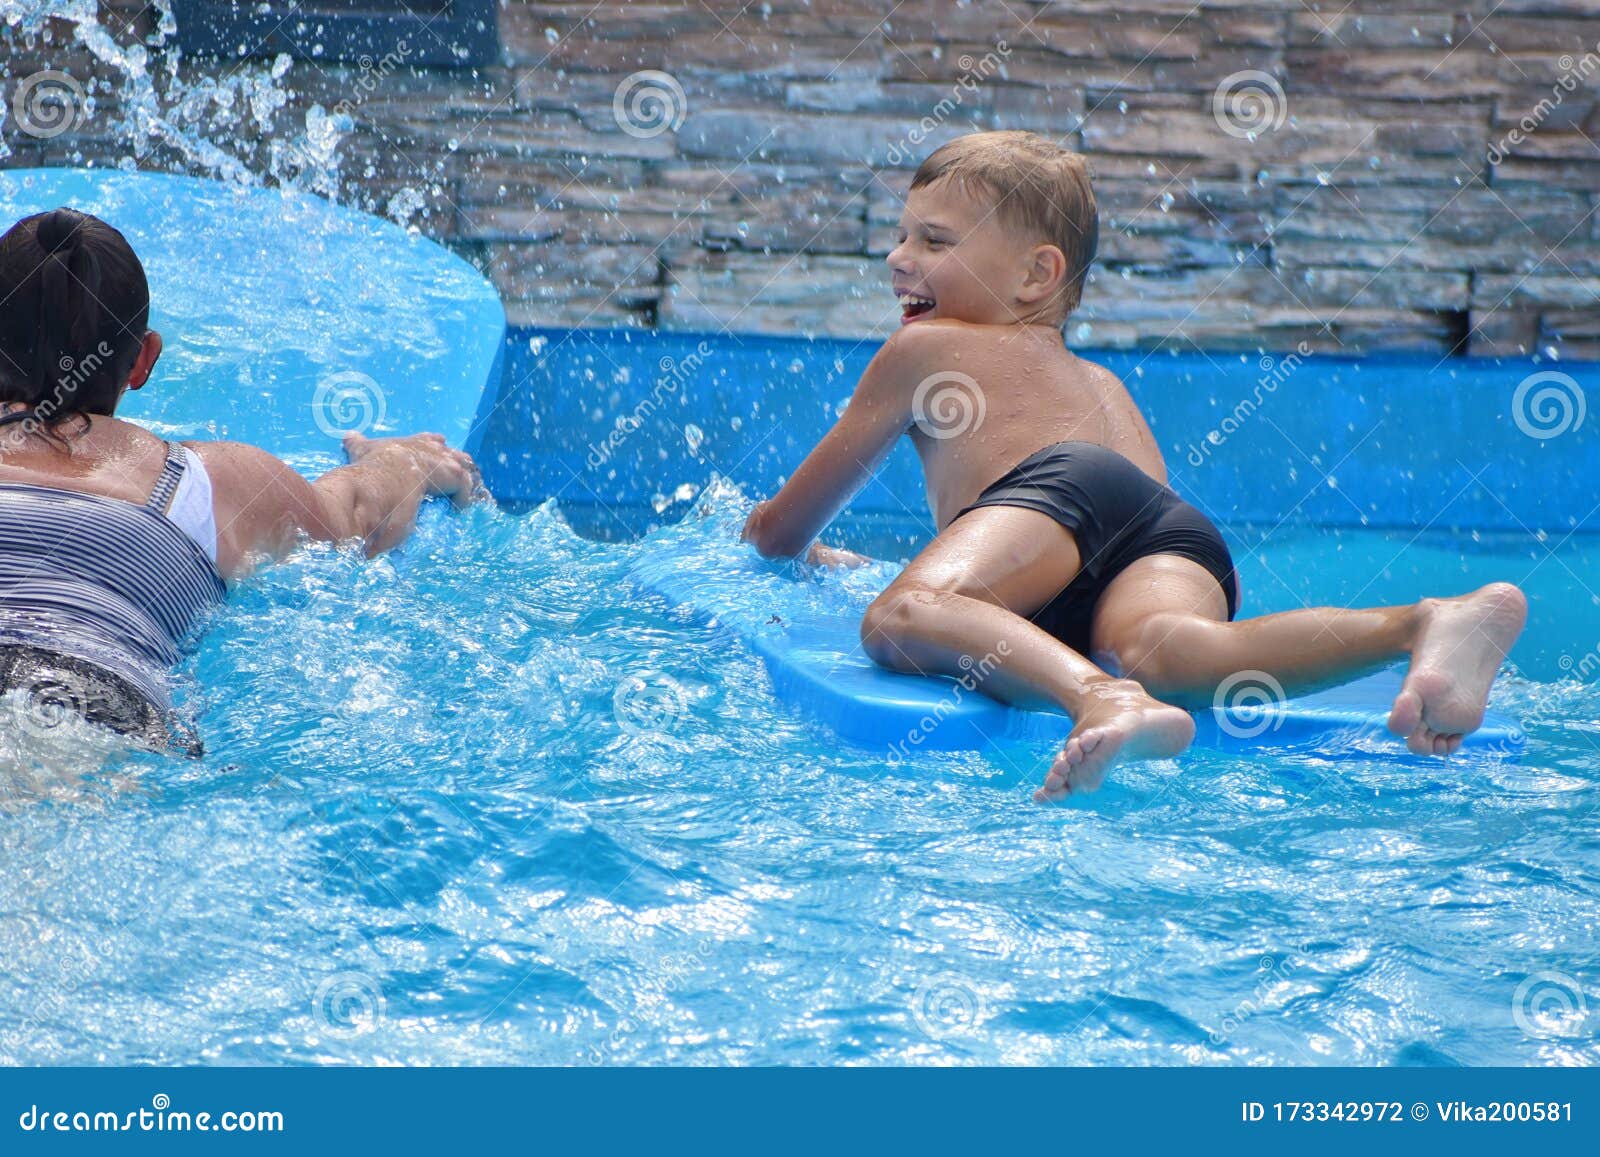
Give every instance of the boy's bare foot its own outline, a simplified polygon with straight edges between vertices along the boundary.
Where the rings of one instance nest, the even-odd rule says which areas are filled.
[[[1098,789],[1108,769],[1117,761],[1171,757],[1186,749],[1195,735],[1195,723],[1187,711],[1152,699],[1138,683],[1125,680],[1110,680],[1088,687],[1084,706],[1076,717],[1073,731],[1033,799],[1043,802]]]
[[[1426,599],[1418,606],[1423,617],[1406,678],[1392,708],[1388,726],[1393,733],[1407,737],[1407,746],[1413,753],[1448,755],[1459,749],[1463,736],[1481,726],[1490,688],[1504,658],[1525,625],[1527,601],[1520,590],[1511,584],[1493,583],[1456,599]]]

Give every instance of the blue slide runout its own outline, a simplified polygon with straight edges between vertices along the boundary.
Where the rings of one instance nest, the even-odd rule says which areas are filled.
[[[124,233],[145,266],[152,295],[151,327],[162,334],[165,351],[148,386],[127,396],[118,414],[170,438],[236,440],[263,446],[305,471],[341,463],[340,432],[355,429],[376,436],[434,430],[458,447],[475,450],[498,390],[506,317],[497,293],[476,269],[441,246],[389,222],[295,190],[258,188],[161,173],[73,169],[0,170],[0,231],[36,212],[67,206],[100,217]]]

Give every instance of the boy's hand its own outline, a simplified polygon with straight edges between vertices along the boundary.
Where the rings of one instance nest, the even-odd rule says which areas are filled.
[[[874,560],[850,551],[829,547],[817,542],[811,545],[805,556],[805,561],[812,565],[833,568],[852,568],[868,564]],[[771,557],[762,547],[762,517],[768,504],[764,502],[758,502],[752,511],[741,533],[741,541],[753,542],[765,557]]]
[[[852,569],[874,562],[872,558],[847,550],[825,546],[820,543],[813,543],[805,559],[809,564],[830,568]]]
[[[756,543],[759,551],[761,520],[767,502],[763,501],[755,503],[740,534],[740,541]]]

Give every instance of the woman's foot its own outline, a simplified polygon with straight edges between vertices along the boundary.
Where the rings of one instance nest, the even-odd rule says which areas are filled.
[[[1413,753],[1448,755],[1459,749],[1463,736],[1481,725],[1491,685],[1503,660],[1524,627],[1527,601],[1517,586],[1497,582],[1455,599],[1426,599],[1418,606],[1423,620],[1411,654],[1410,666],[1389,718],[1390,731],[1407,738],[1407,746]]]
[[[1153,699],[1134,681],[1109,680],[1091,686],[1075,719],[1075,727],[1033,799],[1044,802],[1098,789],[1108,769],[1117,761],[1174,757],[1193,741],[1196,726],[1188,712]]]

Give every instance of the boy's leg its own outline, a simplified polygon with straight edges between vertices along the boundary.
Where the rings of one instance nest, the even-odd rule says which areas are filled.
[[[1459,748],[1462,736],[1480,726],[1493,678],[1526,620],[1526,602],[1518,588],[1499,582],[1455,599],[1426,599],[1414,605],[1365,609],[1313,608],[1226,623],[1223,595],[1210,573],[1185,557],[1157,555],[1138,560],[1110,583],[1096,608],[1093,653],[1109,667],[1139,681],[1154,697],[1192,707],[1209,706],[1217,686],[1234,674],[1256,670],[1272,677],[1289,697],[1334,685],[1409,656],[1409,668],[1388,724],[1417,754],[1448,754]]]
[[[1047,799],[1096,786],[1115,758],[1159,758],[1179,753],[1193,739],[1194,723],[1186,711],[1156,701],[1135,682],[1114,678],[1028,620],[1070,583],[1081,567],[1075,536],[1051,517],[1027,508],[994,506],[972,510],[946,528],[871,605],[862,621],[862,646],[876,662],[896,670],[963,677],[977,670],[990,671],[981,684],[984,693],[1020,705],[1056,704],[1071,715],[1075,725],[1040,794]]]

